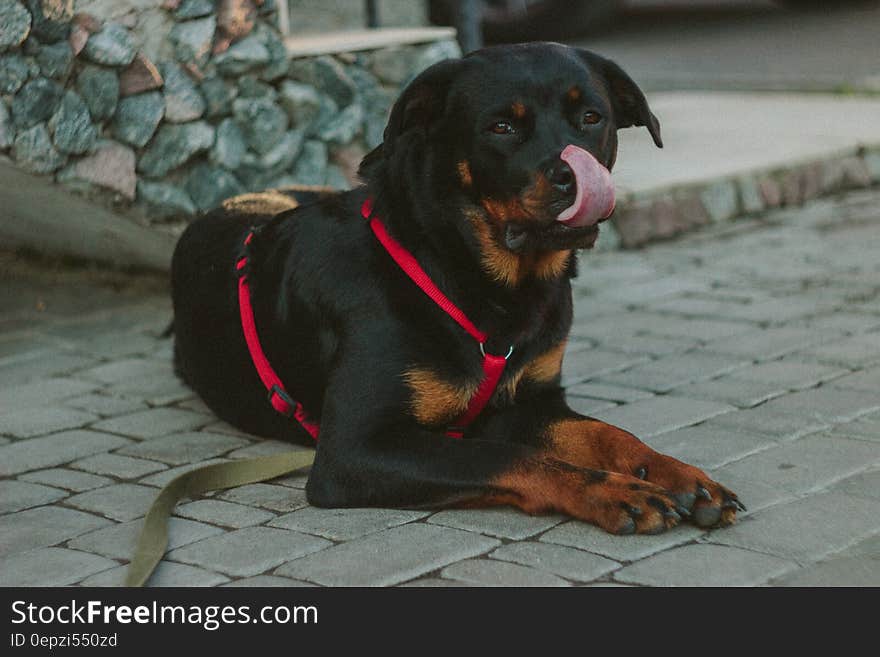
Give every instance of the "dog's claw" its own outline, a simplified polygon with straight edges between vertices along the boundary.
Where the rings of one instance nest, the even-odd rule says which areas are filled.
[[[706,488],[701,485],[697,485],[697,497],[701,498],[707,501],[711,501],[713,499],[711,494]]]
[[[682,505],[678,504],[675,509],[680,516],[684,518],[691,518],[691,512],[686,508]]]

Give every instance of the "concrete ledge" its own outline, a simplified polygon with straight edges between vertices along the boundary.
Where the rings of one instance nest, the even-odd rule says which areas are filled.
[[[285,38],[285,45],[289,57],[294,58],[370,50],[400,46],[428,43],[455,39],[456,33],[453,28],[433,27],[431,28],[386,28],[318,34],[311,36],[293,36]]]
[[[8,246],[23,247],[40,253],[72,257],[111,264],[126,269],[144,269],[168,271],[176,237],[170,234],[141,226],[83,198],[70,193],[47,178],[28,174],[7,161],[0,160],[0,243]]]

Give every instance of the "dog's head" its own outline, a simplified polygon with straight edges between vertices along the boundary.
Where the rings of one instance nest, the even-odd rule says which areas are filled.
[[[362,169],[368,181],[375,166],[383,167],[388,181],[408,188],[404,195],[449,216],[458,211],[458,229],[474,236],[485,262],[531,254],[564,251],[592,246],[598,235],[598,223],[610,215],[615,201],[609,173],[617,156],[617,129],[633,126],[646,126],[657,146],[662,146],[659,124],[640,89],[618,65],[593,53],[556,44],[535,43],[487,48],[461,59],[444,61],[427,69],[410,83],[392,110],[382,146],[365,159]]]

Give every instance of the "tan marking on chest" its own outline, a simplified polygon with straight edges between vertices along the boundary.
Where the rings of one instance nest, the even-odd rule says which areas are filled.
[[[419,422],[431,425],[440,424],[454,420],[464,413],[477,389],[479,382],[456,382],[443,378],[428,368],[413,368],[406,371],[403,376],[407,386],[411,389],[410,411]]]
[[[524,369],[523,377],[528,380],[541,383],[549,382],[555,379],[560,373],[567,342],[563,341],[537,357],[528,363]]]
[[[221,204],[224,210],[240,212],[247,214],[263,214],[274,215],[295,208],[299,205],[295,199],[283,193],[271,190],[269,191],[243,194],[226,199]]]
[[[480,246],[482,267],[491,278],[509,287],[516,287],[528,277],[533,276],[541,280],[552,280],[563,275],[568,265],[571,255],[571,250],[552,251],[524,254],[517,254],[500,246],[494,237],[490,226],[480,215],[473,215],[471,219],[477,240]]]
[[[470,188],[473,183],[473,179],[468,160],[463,160],[457,163],[457,170],[460,181],[463,187]]]

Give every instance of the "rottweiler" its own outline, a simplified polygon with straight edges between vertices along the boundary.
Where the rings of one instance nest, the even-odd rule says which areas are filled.
[[[610,176],[617,154],[617,129],[643,125],[660,148],[660,126],[638,85],[616,64],[594,53],[557,44],[533,43],[493,47],[431,66],[408,84],[390,112],[383,143],[365,156],[358,172],[363,184],[347,192],[277,190],[234,198],[190,224],[176,245],[172,267],[176,370],[221,419],[256,435],[317,445],[306,491],[314,506],[419,508],[513,506],[533,514],[561,512],[618,534],[662,532],[687,518],[703,527],[731,524],[742,506],[736,495],[697,468],[657,452],[626,431],[569,409],[559,375],[573,316],[570,279],[576,275],[577,251],[592,247],[615,202]],[[241,293],[245,281],[256,349],[249,347]],[[264,380],[258,359],[277,376],[278,386]]]

